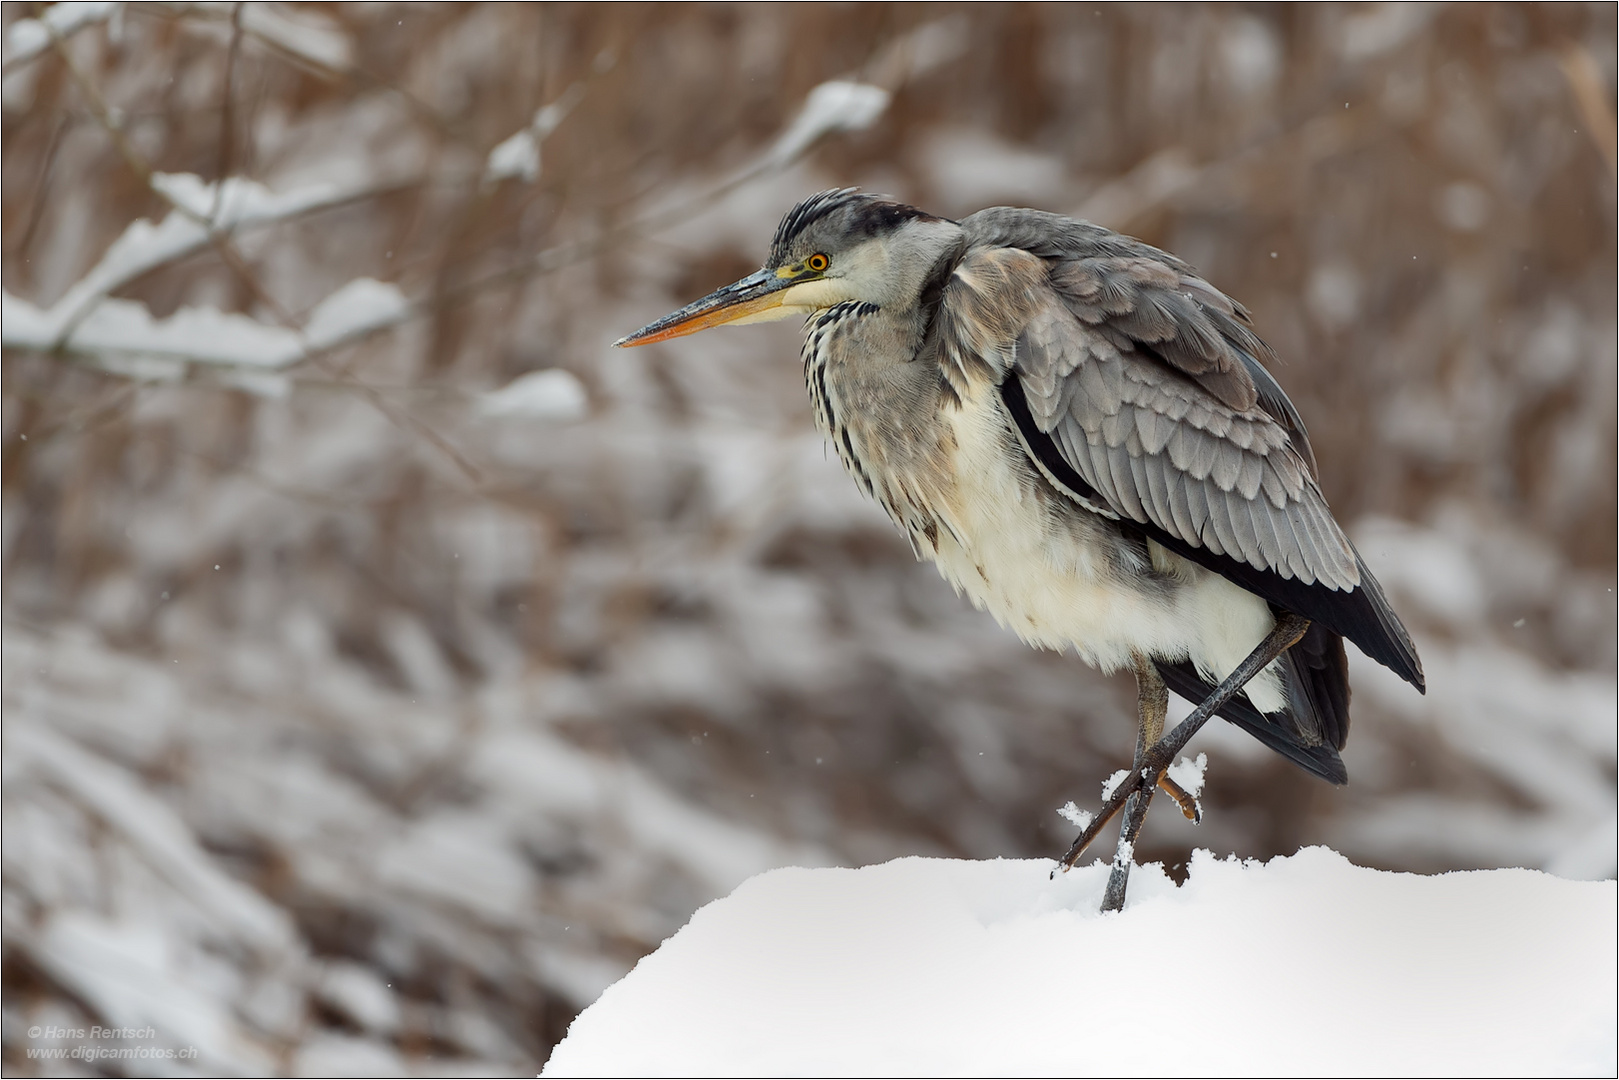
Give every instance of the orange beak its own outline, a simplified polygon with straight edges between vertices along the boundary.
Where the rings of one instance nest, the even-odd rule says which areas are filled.
[[[796,283],[793,278],[779,276],[771,270],[760,270],[634,332],[615,342],[615,347],[631,347],[659,342],[694,333],[711,327],[747,320],[782,306],[785,298],[784,290]]]

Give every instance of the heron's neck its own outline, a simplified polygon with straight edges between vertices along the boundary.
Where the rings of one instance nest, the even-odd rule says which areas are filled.
[[[939,289],[960,256],[964,246],[964,232],[957,223],[945,219],[928,217],[911,220],[899,229],[883,250],[888,260],[882,276],[884,295],[868,297],[882,307],[892,310],[918,310],[935,306]]]

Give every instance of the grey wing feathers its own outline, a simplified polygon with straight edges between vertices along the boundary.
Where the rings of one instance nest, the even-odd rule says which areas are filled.
[[[1020,380],[1035,424],[1062,448],[1064,458],[1121,516],[1151,524],[1188,543],[1286,578],[1346,591],[1360,583],[1357,561],[1287,430],[1257,405],[1240,410],[1214,397],[1202,384],[1086,323],[1055,298],[1034,311],[1016,343],[1010,365]]]
[[[1334,519],[1318,487],[1315,458],[1300,416],[1262,363],[1273,355],[1249,328],[1248,313],[1173,256],[1098,226],[1037,211],[995,207],[964,219],[965,254],[955,266],[935,320],[941,375],[960,392],[986,375],[996,380],[1026,448],[1051,480],[1092,510],[1137,522],[1148,537],[1277,605],[1319,621],[1420,688],[1425,684],[1419,659],[1404,628]]]

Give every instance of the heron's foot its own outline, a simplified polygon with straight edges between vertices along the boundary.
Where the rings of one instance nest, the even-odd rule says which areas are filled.
[[[1141,769],[1126,774],[1104,800],[1102,807],[1092,818],[1059,863],[1058,869],[1065,871],[1072,868],[1109,823],[1124,809],[1130,797],[1146,787],[1148,776],[1153,778],[1151,786],[1164,791],[1177,805],[1185,817],[1197,824],[1201,824],[1202,812],[1200,801],[1167,775],[1167,770],[1176,748],[1168,748],[1161,742],[1146,755]]]
[[[1173,799],[1187,818],[1197,824],[1201,822],[1201,809],[1198,800],[1165,773],[1160,773],[1152,783],[1150,769],[1144,768],[1137,772],[1137,790],[1126,801],[1120,834],[1101,908],[1102,912],[1122,910],[1130,871],[1134,862],[1135,846],[1155,790],[1162,790]]]
[[[1175,802],[1186,819],[1196,824],[1201,824],[1202,810],[1199,799],[1187,791],[1166,773],[1158,777],[1157,787]]]
[[[1128,772],[1115,785],[1110,781],[1111,791],[1107,793],[1099,812],[1093,817],[1052,872],[1053,877],[1058,869],[1065,871],[1071,869],[1104,829],[1126,806],[1130,798],[1145,788],[1162,787],[1186,814],[1188,802],[1197,816],[1192,819],[1200,821],[1201,811],[1199,803],[1165,775],[1170,754],[1160,754],[1161,743],[1146,755],[1141,769]],[[1150,784],[1145,781],[1149,775],[1153,779]]]
[[[1117,790],[1105,800],[1100,812],[1094,815],[1085,814],[1089,820],[1050,876],[1055,877],[1058,870],[1066,871],[1072,868],[1083,854],[1095,840],[1102,830],[1123,807],[1125,800],[1137,785],[1132,785],[1128,776],[1119,787],[1130,789],[1123,793]]]
[[[1265,640],[1216,688],[1214,692],[1173,730],[1160,739],[1140,757],[1131,772],[1106,795],[1102,809],[1081,833],[1059,864],[1061,869],[1071,869],[1101,831],[1125,806],[1126,801],[1145,786],[1148,791],[1158,788],[1169,765],[1194,734],[1259,671],[1302,637],[1309,625],[1309,620],[1292,613],[1284,613]],[[1196,800],[1192,798],[1193,820],[1199,820],[1201,815]],[[1176,798],[1185,814],[1187,804]]]

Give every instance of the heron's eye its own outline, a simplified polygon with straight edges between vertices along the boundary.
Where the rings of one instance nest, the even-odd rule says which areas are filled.
[[[809,269],[816,272],[824,271],[829,265],[829,258],[824,254],[818,253],[809,257],[806,264]]]

